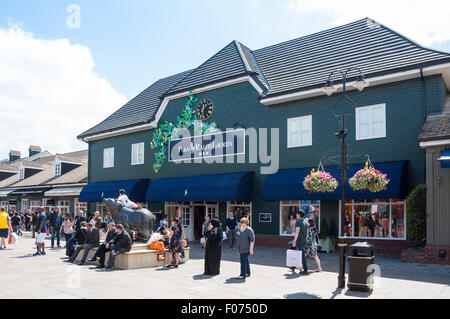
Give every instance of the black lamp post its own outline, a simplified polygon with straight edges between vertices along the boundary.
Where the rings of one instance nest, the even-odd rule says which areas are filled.
[[[346,176],[347,166],[347,151],[346,138],[347,134],[346,125],[346,118],[352,114],[336,114],[336,106],[344,99],[346,99],[352,103],[355,108],[358,105],[348,96],[346,91],[347,77],[348,73],[352,71],[358,71],[359,73],[356,80],[352,85],[360,91],[369,85],[361,71],[358,67],[351,67],[345,70],[340,70],[331,72],[325,85],[321,90],[329,96],[330,96],[338,89],[333,84],[331,78],[333,74],[338,73],[342,76],[342,85],[343,93],[340,99],[335,104],[333,107],[333,113],[336,118],[341,117],[342,119],[342,129],[335,133],[336,137],[341,140],[341,164],[340,162],[341,170],[341,212],[340,235],[338,238],[339,256],[339,265],[338,288],[345,288],[345,256],[346,238],[344,233],[345,217],[345,202],[346,204],[345,193]]]

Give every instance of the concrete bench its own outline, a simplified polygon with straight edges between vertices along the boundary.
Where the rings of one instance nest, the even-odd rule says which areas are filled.
[[[161,252],[158,250],[149,250],[147,244],[141,244],[133,244],[131,249],[129,252],[118,255],[115,259],[115,268],[124,270],[129,269],[149,268],[162,266],[168,263],[168,258],[171,253],[166,249],[164,251],[164,260],[159,261],[157,258],[157,254]],[[184,258],[179,260],[183,262],[187,262],[190,258],[190,247],[184,247]],[[94,255],[98,248],[92,248],[88,254],[88,259]],[[75,261],[80,261],[84,253],[84,249],[82,249],[78,255]],[[107,252],[105,257],[105,265],[107,265],[109,260],[109,252]],[[172,263],[175,264],[175,259],[172,257]],[[75,249],[79,246],[75,245]]]

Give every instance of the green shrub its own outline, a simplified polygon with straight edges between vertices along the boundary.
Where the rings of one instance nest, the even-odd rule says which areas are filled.
[[[320,239],[324,239],[331,236],[328,225],[325,219],[322,219],[322,221],[320,227],[321,228],[320,230],[319,237]]]
[[[406,200],[407,214],[407,238],[410,240],[422,240],[426,238],[426,184],[420,184],[414,188],[408,196]]]

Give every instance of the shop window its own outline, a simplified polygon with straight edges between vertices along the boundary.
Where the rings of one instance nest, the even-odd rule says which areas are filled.
[[[21,208],[22,212],[25,212],[28,208],[29,210],[29,200],[27,199],[22,199],[21,204]]]
[[[100,215],[103,219],[105,215],[109,213],[108,212],[107,209],[106,204],[102,203],[97,203],[97,208],[96,210],[100,212]]]
[[[144,143],[139,143],[135,144],[132,144],[132,150],[131,161],[131,165],[137,165],[144,164]]]
[[[248,218],[250,222],[250,227],[252,224],[252,203],[250,202],[227,202],[227,216],[228,218],[228,213],[233,212],[235,217],[238,221],[239,220],[243,217],[247,217]]]
[[[45,197],[42,201],[42,205],[44,209],[44,210],[47,214],[54,210],[55,204],[54,200],[46,198]]]
[[[114,167],[114,148],[106,148],[105,150],[104,148],[103,163],[103,168],[110,168]]]
[[[59,208],[60,213],[64,214],[64,215],[69,213],[70,207],[70,202],[67,200],[59,200],[58,203],[57,207]]]
[[[385,104],[380,104],[376,105],[356,108],[355,110],[356,124],[356,139],[361,140],[386,137],[386,123]]]
[[[292,118],[287,119],[287,132],[288,148],[295,147],[308,146],[312,145],[312,115],[307,116]]]
[[[37,208],[41,207],[41,201],[31,201],[30,204],[30,210],[34,212],[34,210],[35,212]]]
[[[291,236],[295,235],[296,212],[301,208],[305,213],[305,218],[310,219],[314,219],[319,230],[320,230],[320,201],[310,200],[312,201],[304,200],[301,201],[295,200],[293,201],[280,201],[280,235],[287,236]]]
[[[0,208],[5,208],[5,210],[6,210],[8,206],[8,202],[6,201],[1,201],[0,204]]]
[[[75,212],[75,216],[80,210],[83,211],[84,216],[87,212],[88,204],[87,202],[79,202],[77,197],[74,201]]]
[[[344,231],[346,236],[364,238],[391,238],[406,239],[405,217],[404,219],[406,209],[405,202],[397,199],[389,200],[368,200],[346,201],[345,220],[345,224]]]

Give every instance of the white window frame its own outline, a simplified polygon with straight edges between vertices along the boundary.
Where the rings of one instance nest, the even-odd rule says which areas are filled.
[[[236,206],[237,207],[240,207],[249,208],[250,216],[249,220],[250,224],[250,227],[253,227],[253,220],[252,207],[253,203],[251,202],[241,202],[231,201],[227,201],[227,205],[226,218],[228,218],[228,214],[232,211],[234,214]],[[238,227],[239,225],[239,220],[238,222]]]
[[[61,162],[56,162],[54,165],[54,170],[55,176],[60,176],[61,174]]]
[[[292,118],[288,118],[287,121],[287,148],[303,147],[308,146],[312,146],[312,115],[305,115],[307,116],[303,116]],[[305,144],[302,144],[302,127],[301,123],[303,119],[308,119],[309,121],[309,128],[310,126],[309,135],[309,142]],[[298,144],[294,145],[291,145],[290,134],[291,123],[295,121],[298,121]]]
[[[140,142],[142,143],[138,143],[132,144],[131,151],[131,165],[140,165],[144,164],[144,142]]]
[[[19,180],[24,180],[25,170],[22,166],[19,170]]]
[[[81,210],[83,211],[83,215],[85,215],[88,209],[88,203],[86,202],[79,202],[77,197],[76,199],[75,197],[74,202],[74,210],[75,210],[74,214],[76,215]]]
[[[279,201],[279,235],[281,236],[290,237],[295,236],[295,226],[293,234],[287,234],[283,233],[282,219],[283,217],[283,207],[295,207],[299,209],[306,204],[302,204],[302,200],[287,200],[283,201]],[[319,209],[319,214],[318,225],[316,225],[320,234],[321,224],[321,202],[320,200],[316,200],[315,199],[316,203],[311,205],[317,206]]]
[[[407,239],[407,225],[406,204],[406,200],[400,200],[396,201],[392,199],[387,200],[376,202],[377,205],[387,205],[391,206],[396,205],[403,205],[404,208],[403,213],[403,217],[404,233],[403,237],[392,237],[392,209],[390,209],[389,220],[389,237],[372,237],[354,236],[354,212],[355,214],[354,207],[357,206],[366,205],[370,205],[375,204],[372,202],[367,202],[366,200],[359,202],[355,202],[353,199],[352,202],[347,202],[344,206],[352,206],[352,236],[345,236],[346,238],[359,239],[385,240],[403,240],[403,241]],[[341,210],[341,201],[339,201],[339,224],[340,226],[342,221]],[[341,234],[341,229],[339,229],[339,233]]]
[[[359,107],[355,108],[355,115],[356,135],[356,140],[365,140],[381,138],[385,138],[386,136],[386,105],[387,104],[383,103],[382,104],[378,104],[374,105]],[[383,109],[383,131],[382,135],[378,136],[373,136],[372,134],[373,122],[373,109],[377,107],[382,107]],[[369,137],[365,137],[361,138],[360,136],[360,132],[359,128],[360,126],[360,122],[359,113],[364,110],[368,110],[369,112]]]
[[[103,151],[103,168],[113,168],[114,166],[114,147],[110,147],[112,148],[105,148]]]
[[[30,203],[29,199],[22,199],[21,202],[21,209],[24,213],[25,210],[30,208]]]

